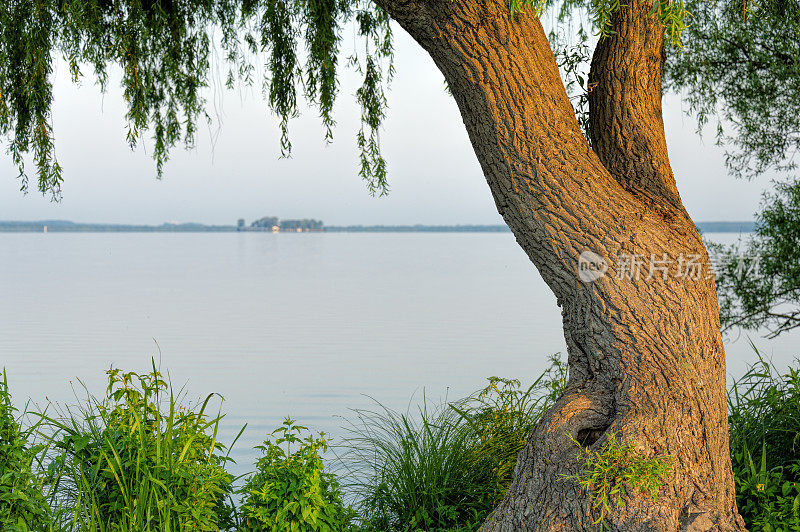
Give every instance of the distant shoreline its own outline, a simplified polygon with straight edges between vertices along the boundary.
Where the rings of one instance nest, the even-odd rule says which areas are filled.
[[[140,232],[195,233],[204,232],[239,232],[236,225],[207,225],[196,223],[149,225],[140,225],[85,223],[77,223],[61,220],[42,220],[40,221],[0,221],[0,232],[28,233],[57,232],[73,232],[90,233],[113,232],[117,233]],[[339,233],[343,232],[358,233],[368,232],[381,233],[411,233],[422,232],[445,233],[493,233],[510,232],[506,225],[421,225],[366,225],[330,226],[311,232],[322,232]],[[748,221],[730,222],[712,222],[697,222],[698,229],[706,233],[748,233],[754,230],[755,222]]]

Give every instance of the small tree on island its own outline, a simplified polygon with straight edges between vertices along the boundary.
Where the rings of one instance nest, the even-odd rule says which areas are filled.
[[[209,84],[213,43],[218,35],[229,66],[227,85],[253,81],[257,56],[266,54],[265,93],[280,120],[284,153],[291,149],[287,122],[296,114],[298,87],[317,108],[330,139],[344,24],[352,23],[365,43],[348,60],[364,77],[355,97],[362,110],[362,126],[357,135],[362,175],[372,193],[387,192],[386,167],[379,150],[378,133],[386,105],[384,88],[392,73],[392,19],[427,52],[446,79],[500,214],[558,299],[569,353],[570,379],[564,393],[542,418],[519,457],[511,489],[484,525],[486,531],[591,529],[596,521],[591,495],[569,480],[580,471],[576,445],[600,451],[612,437],[628,443],[640,460],[669,456],[670,472],[652,499],[624,489],[602,520],[612,528],[630,530],[742,530],[744,526],[737,512],[728,446],[725,362],[714,277],[693,267],[708,262],[706,249],[680,198],[667,154],[661,107],[665,46],[679,43],[687,14],[678,0],[635,1],[565,0],[566,10],[585,8],[602,34],[591,61],[585,138],[561,78],[556,59],[538,17],[549,3],[542,0],[218,0],[18,0],[0,3],[0,130],[19,169],[22,189],[29,187],[23,159],[32,153],[40,192],[59,198],[63,173],[54,155],[51,125],[52,69],[56,53],[65,56],[76,81],[87,64],[105,89],[108,64],[121,64],[131,147],[147,129],[152,131],[158,174],[177,142],[193,143],[198,119],[206,117],[201,89]],[[747,0],[731,0],[731,9],[751,6]]]
[[[253,221],[250,225],[255,228],[263,228],[270,229],[275,226],[279,225],[279,218],[275,217],[267,216],[268,217],[263,217],[257,220]]]

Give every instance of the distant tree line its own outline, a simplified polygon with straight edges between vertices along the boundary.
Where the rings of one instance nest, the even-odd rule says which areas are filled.
[[[65,220],[40,220],[38,221],[0,221],[0,232],[34,232],[38,233],[45,232],[227,232],[235,230],[233,226],[206,225],[198,223],[164,223],[160,225],[105,224],[101,223],[77,223]]]
[[[236,225],[214,226],[197,223],[166,223],[159,225],[140,225],[79,223],[63,220],[16,221],[0,221],[0,232],[42,232],[46,225],[48,232],[212,232],[257,231],[271,230],[276,225],[283,231],[296,231],[298,227],[303,230],[334,232],[510,232],[506,225],[380,225],[324,226],[323,222],[311,219],[293,220],[281,220],[277,217],[264,217],[247,225],[245,219],[239,219]],[[701,222],[696,225],[701,231],[714,233],[720,232],[749,233],[755,231],[755,222]]]
[[[418,225],[374,225],[366,226],[362,225],[340,226],[330,226],[326,227],[326,232],[511,232],[507,225]]]

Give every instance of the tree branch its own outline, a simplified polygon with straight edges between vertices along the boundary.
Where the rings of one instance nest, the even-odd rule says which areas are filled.
[[[612,175],[629,190],[647,195],[656,201],[683,210],[667,154],[661,106],[664,53],[664,29],[656,14],[649,14],[651,3],[634,0],[619,9],[612,17],[613,32],[601,38],[595,51],[591,65],[589,80],[597,85],[589,95],[590,127],[593,148]]]

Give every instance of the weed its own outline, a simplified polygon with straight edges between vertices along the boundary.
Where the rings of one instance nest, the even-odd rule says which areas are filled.
[[[324,470],[322,455],[327,449],[328,442],[322,433],[318,439],[311,434],[304,438],[300,436],[309,430],[287,418],[281,427],[272,432],[273,437],[257,447],[263,454],[256,464],[256,472],[250,476],[240,492],[244,497],[241,513],[241,532],[281,531],[304,532],[339,532],[351,529],[351,522],[356,513],[343,503],[341,490],[335,477]]]
[[[577,475],[566,478],[572,478],[590,495],[592,512],[598,516],[593,523],[603,530],[611,529],[606,520],[615,507],[624,507],[625,497],[630,492],[638,492],[655,500],[665,481],[672,471],[671,456],[660,456],[648,459],[636,456],[633,440],[620,441],[615,434],[609,434],[606,441],[599,450],[595,451],[584,447],[576,457],[584,463]]]
[[[738,507],[750,530],[757,532],[784,532],[800,530],[800,369],[791,367],[782,374],[756,351],[758,359],[741,378],[734,383],[728,394],[731,458],[736,486]]]
[[[494,377],[489,378],[489,384],[475,395],[451,406],[468,424],[472,431],[475,442],[472,452],[473,467],[490,467],[493,491],[491,497],[491,507],[495,506],[504,495],[511,483],[518,455],[524,446],[526,439],[544,413],[560,396],[567,382],[567,366],[555,355],[550,358],[551,365],[526,389],[521,388],[521,381]]]
[[[353,492],[366,530],[389,531],[443,530],[466,524],[477,524],[491,508],[492,480],[485,468],[475,468],[472,459],[475,441],[468,426],[457,413],[445,404],[430,408],[424,399],[415,416],[410,412],[401,414],[379,405],[377,410],[356,410],[358,421],[350,426],[342,461],[349,479],[347,487]]]
[[[560,395],[566,383],[567,367],[554,356],[549,367],[529,388],[522,388],[519,381],[492,377],[484,389],[462,400],[430,407],[424,397],[416,412],[398,413],[379,404],[376,410],[356,410],[358,422],[350,425],[343,462],[366,529],[380,531],[414,531],[475,530],[508,490],[517,456],[528,435],[545,411]]]
[[[72,512],[70,529],[80,531],[215,531],[231,525],[231,510],[224,500],[234,478],[224,468],[228,458],[219,454],[225,449],[216,439],[221,416],[211,417],[206,414],[211,395],[200,405],[184,405],[153,365],[153,371],[147,374],[125,373],[112,367],[109,371],[106,397],[100,400],[89,397],[87,403],[60,419],[43,415],[43,420],[53,431],[49,438],[54,448],[59,451],[50,464],[51,479],[59,488],[61,506]]]
[[[34,472],[34,468],[44,447],[40,445],[32,445],[30,441],[36,426],[23,430],[15,416],[16,410],[11,403],[6,374],[4,369],[0,383],[0,528],[5,532],[47,531],[51,519],[47,500],[43,492],[43,482],[41,476]]]

